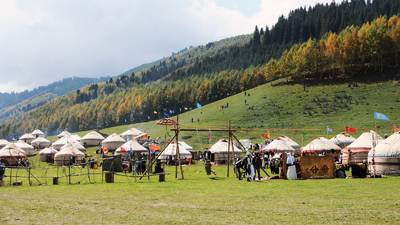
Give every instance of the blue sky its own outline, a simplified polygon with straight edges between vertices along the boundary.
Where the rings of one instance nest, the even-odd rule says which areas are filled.
[[[18,92],[28,90],[70,77],[90,77],[115,76],[144,63],[148,63],[170,55],[186,47],[202,45],[225,38],[253,32],[256,25],[260,27],[271,26],[275,23],[280,15],[288,15],[289,11],[302,6],[314,6],[317,2],[321,3],[332,2],[325,0],[253,0],[142,0],[70,0],[66,1],[44,0],[0,0],[0,80],[0,92]]]

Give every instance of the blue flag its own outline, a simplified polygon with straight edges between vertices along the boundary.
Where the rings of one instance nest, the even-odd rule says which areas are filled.
[[[329,132],[333,132],[333,130],[327,127],[327,135]]]
[[[131,146],[130,149],[130,154],[133,155],[133,151]]]
[[[126,118],[125,120],[125,124],[127,122]]]
[[[374,118],[378,120],[385,120],[389,121],[389,118],[383,114],[382,113],[374,112]]]
[[[130,140],[128,136],[127,137],[127,142],[131,141]]]
[[[180,107],[179,110],[180,111],[182,111]]]
[[[197,104],[197,108],[201,108],[201,106],[198,102]]]
[[[169,110],[170,114],[173,114],[173,110]]]
[[[169,116],[165,111],[164,114],[165,116]]]

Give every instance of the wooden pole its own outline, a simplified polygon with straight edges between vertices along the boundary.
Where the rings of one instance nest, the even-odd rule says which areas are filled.
[[[88,171],[88,175],[89,183],[91,183],[90,178],[90,173],[88,164],[86,162],[86,164]]]
[[[30,177],[31,171],[30,173],[31,169],[29,166],[29,169],[28,180],[30,187],[31,185]]]
[[[180,157],[179,144],[179,140],[178,135],[179,137],[179,130],[176,136],[177,151],[179,163],[181,174],[181,179],[183,180],[184,178],[182,166],[182,163],[180,161]],[[177,114],[177,129],[179,125],[179,118]]]
[[[70,169],[71,165],[67,168],[69,168],[69,184],[71,184],[71,176]]]
[[[227,163],[227,177],[229,177],[229,166],[230,152],[231,138],[231,134],[230,130],[231,126],[231,122],[229,119],[228,125],[229,129],[228,140],[228,148]]]
[[[10,187],[12,184],[12,168],[10,168]]]

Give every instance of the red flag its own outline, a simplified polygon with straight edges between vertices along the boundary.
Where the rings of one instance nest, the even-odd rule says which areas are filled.
[[[262,138],[263,137],[267,139],[269,139],[269,136],[264,134],[262,134]]]
[[[125,150],[122,146],[120,149],[121,149],[121,152],[127,152],[126,149]]]
[[[398,129],[395,125],[394,128],[395,132],[399,132],[400,131],[399,128]]]
[[[351,132],[355,133],[356,131],[356,129],[346,126],[346,132]]]
[[[103,151],[104,153],[108,153],[108,149],[104,146],[103,147]]]
[[[215,135],[209,134],[209,137],[212,138],[216,138]]]

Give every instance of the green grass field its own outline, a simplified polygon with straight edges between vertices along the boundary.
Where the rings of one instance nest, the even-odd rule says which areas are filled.
[[[175,167],[167,167],[166,171],[172,174],[166,176],[166,182],[158,182],[158,176],[136,182],[131,178],[115,176],[115,183],[102,183],[100,175],[91,178],[91,184],[87,178],[73,178],[73,182],[81,179],[81,184],[67,185],[67,178],[60,179],[61,185],[52,185],[51,180],[45,186],[29,186],[25,178],[23,187],[1,187],[0,198],[1,224],[153,224],[281,224],[289,223],[311,224],[379,224],[383,223],[396,224],[400,223],[400,177],[390,177],[383,179],[319,179],[297,180],[240,181],[234,177],[233,170],[227,178],[227,166],[212,167],[218,175],[206,175],[203,164],[200,162],[195,165],[183,166],[185,180],[181,180],[179,172],[176,180],[175,175]],[[51,169],[47,175],[55,174],[56,169]],[[100,170],[90,170],[91,174]],[[81,170],[75,167],[77,173]],[[22,170],[18,172],[22,175]]]

